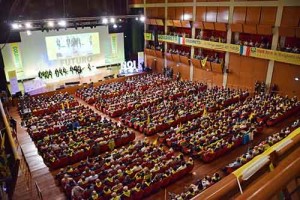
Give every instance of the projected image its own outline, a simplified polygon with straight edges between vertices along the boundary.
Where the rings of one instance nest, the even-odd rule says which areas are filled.
[[[54,60],[63,59],[81,56],[87,56],[91,55],[98,54],[100,53],[99,34],[97,33],[83,33],[81,34],[76,34],[66,35],[54,36],[46,37],[46,43],[48,58],[50,60]]]

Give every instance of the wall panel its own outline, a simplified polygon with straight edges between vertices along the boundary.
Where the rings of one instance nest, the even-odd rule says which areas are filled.
[[[218,7],[217,20],[217,22],[224,23],[228,23],[229,15],[229,7]]]
[[[246,18],[246,24],[252,24],[254,25],[259,24],[261,12],[261,7],[247,7]]]
[[[300,81],[296,81],[294,77],[299,77],[300,79],[300,67],[295,65],[286,64],[286,63],[275,62],[272,80],[272,84],[274,84],[278,85],[279,91],[280,94],[285,95],[289,95],[290,97],[297,96],[299,100],[300,98]]]
[[[294,27],[299,25],[300,13],[300,7],[292,6],[294,7],[284,7],[282,15],[281,27],[282,26]]]
[[[216,22],[217,20],[217,7],[207,7],[206,16],[206,21],[209,22]]]
[[[246,15],[246,7],[236,7],[234,8],[233,19],[233,23],[245,23]]]
[[[196,10],[196,21],[202,22],[206,20],[206,7],[197,7]]]
[[[261,13],[260,24],[265,25],[275,25],[276,15],[277,11],[277,7],[262,7]]]
[[[216,73],[211,71],[207,71],[197,67],[194,67],[194,70],[193,81],[197,81],[204,82],[208,83],[209,86],[222,86],[223,82],[223,74],[221,73]]]
[[[172,19],[170,20],[175,19],[176,19],[176,13],[175,15],[176,11],[176,8],[174,7],[168,7],[167,12],[167,19]]]
[[[175,13],[175,19],[178,20],[182,20],[183,18],[184,10],[183,12],[183,7],[177,7]]]

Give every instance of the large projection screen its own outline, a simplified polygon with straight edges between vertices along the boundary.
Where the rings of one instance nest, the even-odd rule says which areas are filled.
[[[19,43],[7,44],[2,50],[7,80],[8,80],[8,71],[16,71],[18,80],[38,77],[38,72],[44,70],[54,70],[61,67],[66,67],[67,69],[71,66],[77,66],[86,67],[89,65],[97,67],[122,63],[125,59],[124,54],[124,37],[123,33],[119,33],[109,34],[107,26],[100,26],[92,29],[88,27],[76,30],[72,28],[66,30],[62,29],[58,31],[33,31],[31,35],[29,35],[25,32],[21,32],[21,42]]]

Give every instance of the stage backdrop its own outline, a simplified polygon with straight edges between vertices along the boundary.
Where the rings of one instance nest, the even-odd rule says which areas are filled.
[[[46,70],[50,70],[54,71],[56,68],[63,67],[70,68],[68,67],[78,65],[87,68],[88,64],[95,67],[121,63],[125,60],[124,55],[124,38],[123,33],[108,34],[108,26],[100,26],[92,29],[87,27],[83,29],[71,29],[45,32],[39,31],[33,31],[31,35],[29,35],[25,32],[21,32],[21,42],[8,44],[2,49],[2,53],[4,61],[6,76],[8,81],[8,71],[16,71],[18,79],[33,78],[38,76],[38,71]]]

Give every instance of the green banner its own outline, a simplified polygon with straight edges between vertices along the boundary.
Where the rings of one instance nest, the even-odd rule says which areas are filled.
[[[144,36],[145,40],[149,41],[153,41],[154,39],[153,34],[151,33],[144,33]]]

